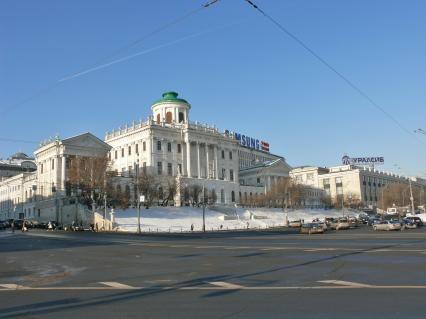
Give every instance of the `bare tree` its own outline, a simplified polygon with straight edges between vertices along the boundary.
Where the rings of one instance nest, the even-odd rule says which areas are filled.
[[[202,188],[200,185],[194,184],[189,187],[189,194],[193,205],[201,203],[200,202],[200,193],[202,192]]]
[[[161,184],[157,176],[148,170],[146,169],[140,171],[135,181],[135,185],[139,192],[139,194],[145,196],[145,206],[150,207],[155,199],[158,195],[158,189]]]
[[[68,178],[67,187],[70,188],[71,193],[78,194],[80,198],[80,200],[90,206],[94,203],[102,204],[102,194],[108,192],[108,184],[111,176],[108,172],[109,166],[107,156],[104,157],[74,157],[70,158],[70,165],[68,171]]]

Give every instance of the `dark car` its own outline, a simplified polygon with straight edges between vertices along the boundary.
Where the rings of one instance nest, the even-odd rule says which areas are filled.
[[[382,221],[380,220],[382,219],[374,217],[370,217],[368,220],[368,223],[367,221],[368,226],[371,226]]]
[[[0,221],[0,230],[3,230],[7,228],[6,224],[5,223],[5,222]]]
[[[21,229],[23,226],[24,220],[20,219],[17,219],[13,221],[14,225],[14,228],[17,229]]]
[[[419,217],[415,216],[408,216],[410,217],[406,217],[405,216],[404,221],[406,220],[414,223],[419,227],[423,226],[423,222],[422,221]]]

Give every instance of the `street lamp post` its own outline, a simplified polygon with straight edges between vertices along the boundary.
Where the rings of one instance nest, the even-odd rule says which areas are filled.
[[[203,228],[202,226],[203,232],[206,232],[205,223],[205,185],[203,180],[203,200],[202,198],[203,202]]]

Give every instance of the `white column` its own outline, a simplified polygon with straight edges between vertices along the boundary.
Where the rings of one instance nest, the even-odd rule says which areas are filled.
[[[64,154],[61,159],[61,192],[62,190],[65,194],[66,178],[66,157]],[[58,163],[57,164],[58,166]]]
[[[197,142],[197,170],[198,178],[201,178],[201,171],[200,154],[200,144],[201,143]]]
[[[210,177],[209,166],[209,146],[206,142],[205,146],[206,152],[206,176],[207,174],[206,178],[209,178]]]
[[[215,178],[218,179],[219,179],[218,164],[218,147],[219,146],[215,145],[214,150],[214,154],[215,158],[214,158],[215,174]]]
[[[190,141],[188,140],[187,139],[186,143],[187,163],[187,176],[190,177],[191,177],[191,162]]]

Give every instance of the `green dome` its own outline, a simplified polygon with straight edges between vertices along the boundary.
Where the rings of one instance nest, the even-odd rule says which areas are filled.
[[[189,104],[185,99],[178,98],[178,93],[176,92],[170,91],[162,94],[162,98],[154,102],[153,105],[160,103],[171,102],[178,102],[182,103]]]

